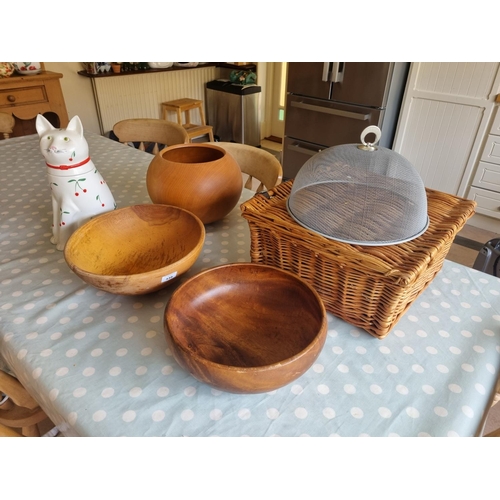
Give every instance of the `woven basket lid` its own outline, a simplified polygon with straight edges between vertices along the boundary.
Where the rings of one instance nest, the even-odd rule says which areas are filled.
[[[380,140],[381,132],[378,127],[370,126],[361,133],[361,144],[349,144],[332,147],[317,153],[304,164],[296,176],[287,204],[288,213],[301,225],[325,237],[346,243],[370,246],[381,246],[397,244],[412,240],[426,231],[429,223],[426,192],[422,179],[411,163],[401,155],[389,149],[374,145]],[[366,135],[374,132],[376,140],[372,143],[365,142]]]

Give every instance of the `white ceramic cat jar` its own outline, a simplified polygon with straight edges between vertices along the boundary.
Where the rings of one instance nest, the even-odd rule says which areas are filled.
[[[46,162],[48,179],[52,197],[53,221],[51,242],[56,245],[57,250],[62,251],[68,239],[74,231],[95,216],[116,209],[116,204],[113,196],[105,181],[90,158],[88,144],[84,136],[82,124],[78,116],[73,116],[66,129],[57,129],[45,118],[39,114],[36,119],[36,129],[40,138],[40,148]]]

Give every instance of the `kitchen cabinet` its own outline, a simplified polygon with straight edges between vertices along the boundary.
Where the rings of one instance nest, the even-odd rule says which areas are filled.
[[[471,186],[478,160],[496,107],[495,99],[500,89],[500,62],[448,63],[434,62],[432,63],[412,63],[405,92],[393,149],[409,160],[418,171],[427,187],[459,196],[472,198]]]
[[[497,107],[495,111],[496,114],[491,126],[481,154],[468,196],[477,202],[476,212],[482,214],[500,219],[500,111]]]
[[[60,84],[63,74],[47,71],[33,75],[20,75],[14,74],[7,78],[0,78],[0,111],[12,115],[16,120],[13,137],[36,133],[35,122],[37,114],[42,114],[56,127],[66,127],[68,123],[68,115]]]

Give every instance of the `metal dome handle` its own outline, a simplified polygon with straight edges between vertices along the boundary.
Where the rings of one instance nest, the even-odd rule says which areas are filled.
[[[373,125],[365,128],[361,134],[360,138],[362,143],[360,146],[359,144],[357,148],[368,151],[373,151],[377,149],[375,146],[379,141],[381,137],[381,129],[377,126]],[[372,132],[375,136],[375,141],[370,143],[365,141],[365,137]]]

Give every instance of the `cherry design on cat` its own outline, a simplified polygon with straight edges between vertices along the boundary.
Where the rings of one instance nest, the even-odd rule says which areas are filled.
[[[38,115],[36,121],[36,127],[40,140],[40,149],[46,161],[48,178],[52,196],[53,221],[51,242],[56,245],[57,250],[63,250],[66,243],[73,232],[93,217],[116,208],[115,200],[108,186],[90,158],[88,145],[83,133],[83,127],[78,115],[72,118],[66,129],[56,129],[42,115]]]

